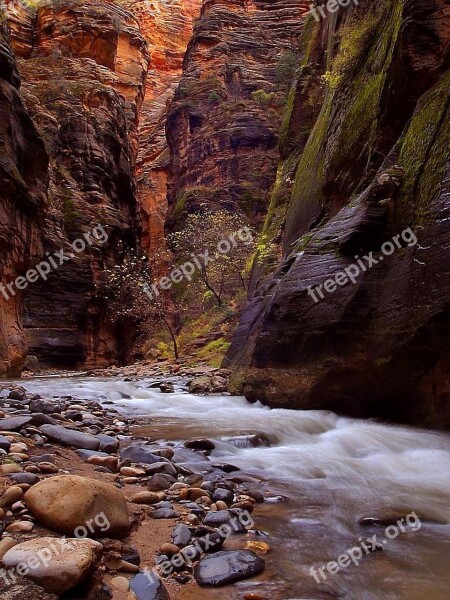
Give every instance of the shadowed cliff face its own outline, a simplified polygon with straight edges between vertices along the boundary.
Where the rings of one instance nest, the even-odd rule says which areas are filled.
[[[6,284],[14,280],[34,264],[41,252],[40,236],[41,232],[40,214],[45,198],[48,158],[43,144],[23,104],[18,90],[20,83],[17,66],[10,47],[9,35],[4,22],[0,22],[0,283]],[[0,376],[6,373],[19,374],[27,348],[21,322],[21,315],[23,300],[22,293],[16,289],[14,296],[6,289],[9,301],[0,292]]]
[[[95,285],[105,267],[114,263],[117,257],[119,239],[126,246],[134,245],[139,228],[136,216],[134,170],[138,147],[138,116],[144,95],[144,87],[149,59],[148,49],[133,15],[117,5],[103,2],[60,2],[39,9],[32,18],[23,10],[11,24],[13,45],[18,56],[23,83],[21,94],[50,155],[48,201],[42,216],[45,220],[41,242],[46,251],[70,250],[69,244],[100,224],[108,234],[109,240],[102,244],[96,242],[49,276],[47,281],[40,280],[28,288],[24,317],[31,353],[38,356],[43,364],[68,367],[102,365],[126,358],[130,340],[104,322],[101,307],[95,295]],[[134,329],[130,323],[128,330],[131,338]]]
[[[302,45],[303,60],[297,87],[292,91],[282,138],[282,159],[264,231],[275,241],[283,239],[284,257],[271,276],[260,276],[274,267],[260,259],[255,266],[254,289],[225,364],[234,368],[233,389],[275,406],[328,409],[357,416],[373,416],[443,427],[450,427],[450,375],[448,350],[450,291],[450,141],[449,4],[441,0],[396,1],[380,3],[362,2],[337,24],[334,59],[327,66],[324,52],[334,26],[328,22],[306,24]],[[315,302],[307,288],[320,285],[370,252],[379,258],[381,245],[411,227],[419,243],[405,244],[357,276],[355,284],[336,285]]]
[[[283,68],[298,46],[298,39],[302,26],[302,17],[309,3],[299,0],[280,0],[273,2],[216,0],[205,2],[185,58],[182,80],[170,109],[167,122],[167,133],[172,156],[171,175],[169,183],[169,227],[174,227],[187,212],[194,211],[203,203],[209,207],[222,206],[245,214],[255,223],[261,223],[267,208],[269,192],[274,180],[279,156],[277,145],[283,107],[289,86],[288,75],[283,79]]]

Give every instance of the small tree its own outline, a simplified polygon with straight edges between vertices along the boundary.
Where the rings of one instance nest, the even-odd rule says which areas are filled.
[[[214,299],[218,306],[222,306],[225,297],[232,298],[240,287],[245,291],[248,286],[246,268],[254,248],[254,237],[252,229],[248,227],[240,216],[221,209],[215,212],[206,210],[188,216],[183,229],[169,236],[169,242],[178,261],[183,260],[193,262],[197,259],[197,267],[191,281],[190,285],[198,288]]]
[[[149,335],[155,328],[163,326],[169,334],[171,339],[175,358],[179,359],[179,350],[177,342],[176,331],[173,320],[174,302],[170,295],[162,291],[158,294],[151,294],[151,287],[154,282],[156,270],[165,259],[167,265],[167,256],[153,255],[151,261],[142,253],[127,250],[123,255],[119,263],[104,271],[100,294],[107,302],[108,318],[113,324],[124,319],[132,319],[139,324],[141,332]]]

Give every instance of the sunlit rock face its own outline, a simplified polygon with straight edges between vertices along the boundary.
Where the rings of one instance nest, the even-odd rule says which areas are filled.
[[[140,0],[123,2],[138,19],[142,33],[148,44],[151,57],[144,99],[140,113],[139,128],[139,148],[136,175],[137,191],[142,229],[142,246],[150,253],[165,246],[164,226],[167,209],[167,185],[169,162],[169,155],[166,134],[167,107],[181,78],[184,54],[192,35],[194,21],[200,14],[202,0]]]
[[[202,204],[225,207],[245,214],[255,224],[261,223],[266,212],[271,188],[274,181],[279,157],[278,140],[282,117],[290,82],[280,80],[280,67],[288,54],[298,50],[299,37],[309,3],[301,0],[252,1],[242,0],[208,0],[204,4],[184,61],[183,76],[168,114],[167,129],[172,161],[169,185],[169,227],[175,227],[189,211],[197,210]]]
[[[24,320],[31,353],[36,354],[44,365],[60,367],[86,367],[102,365],[126,359],[130,343],[120,327],[113,331],[103,318],[103,307],[96,294],[95,285],[100,279],[103,269],[117,260],[119,239],[125,247],[135,245],[139,230],[134,175],[138,146],[138,120],[144,94],[149,58],[147,43],[141,34],[138,20],[124,7],[108,2],[59,2],[45,5],[32,12],[31,25],[28,12],[19,10],[11,17],[12,43],[19,57],[19,67],[23,82],[21,95],[50,156],[48,198],[42,217],[44,222],[41,242],[44,249],[52,253],[62,248],[69,252],[71,243],[100,224],[108,234],[107,242],[96,241],[72,260],[63,264],[45,280],[29,285],[26,296]],[[128,324],[129,335],[133,335],[133,324]]]
[[[14,287],[11,292],[6,286],[22,274],[38,260],[41,252],[41,213],[45,202],[48,159],[44,144],[23,104],[19,91],[20,81],[16,62],[11,49],[9,35],[5,23],[0,23],[0,283],[4,286],[0,294],[0,375],[20,373],[27,351],[27,345],[21,321],[23,301],[22,291]]]
[[[293,93],[282,145],[282,159],[265,228],[276,241],[282,241],[284,254],[269,276],[263,260],[256,266],[252,292],[225,364],[233,368],[232,385],[235,391],[273,406],[306,409],[326,409],[360,417],[373,417],[450,428],[450,413],[448,336],[450,329],[450,170],[449,157],[450,137],[449,4],[443,0],[373,2],[362,0],[338,21],[329,19],[309,23],[303,44],[305,60]],[[376,263],[365,262],[354,282],[324,283],[372,252]],[[382,245],[411,227],[412,233],[394,251],[378,260]],[[323,297],[310,294],[321,284]],[[335,43],[332,61],[326,54]]]

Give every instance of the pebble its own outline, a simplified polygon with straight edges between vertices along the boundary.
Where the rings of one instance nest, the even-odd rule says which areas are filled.
[[[4,538],[0,540],[0,561],[6,553],[13,547],[18,543],[11,537],[4,537]]]
[[[95,465],[104,467],[108,469],[112,472],[116,472],[118,467],[118,458],[110,456],[105,457],[99,456],[90,456],[86,462],[90,464],[94,464]]]
[[[138,492],[130,496],[128,500],[129,502],[137,504],[154,504],[160,501],[160,498],[158,494],[148,491],[144,491],[142,492]]]
[[[133,467],[122,467],[120,470],[120,474],[124,476],[131,477],[142,477],[146,475],[146,471],[145,470]]]
[[[246,550],[250,550],[254,552],[263,553],[261,554],[266,554],[271,550],[270,546],[266,542],[248,541],[247,540],[245,547]]]
[[[10,506],[19,500],[23,497],[23,490],[18,486],[9,487],[0,499],[0,508],[3,508],[7,506]]]
[[[110,585],[112,589],[120,592],[128,592],[129,590],[129,581],[124,577],[116,576],[118,577],[114,577],[110,582]]]
[[[0,475],[8,475],[14,473],[19,473],[23,470],[21,466],[16,463],[8,463],[0,465]]]
[[[7,526],[6,531],[13,533],[27,533],[32,531],[34,527],[34,523],[30,521],[17,521]]]

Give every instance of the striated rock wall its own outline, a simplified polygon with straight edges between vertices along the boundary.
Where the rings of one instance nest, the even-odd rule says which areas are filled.
[[[207,0],[203,5],[201,18],[197,23],[185,57],[182,79],[170,108],[167,121],[167,132],[172,159],[169,187],[169,228],[174,228],[187,212],[197,209],[202,204],[225,207],[245,214],[256,224],[261,222],[266,212],[270,190],[275,177],[279,155],[277,144],[284,103],[286,99],[289,82],[283,79],[283,66],[297,48],[304,14],[309,4],[303,0],[254,1],[248,0]]]
[[[27,293],[24,320],[31,353],[37,355],[43,364],[61,367],[100,366],[127,359],[134,330],[131,323],[113,330],[103,319],[103,307],[95,295],[95,285],[105,267],[115,262],[121,245],[135,245],[139,233],[134,172],[138,150],[138,118],[144,95],[149,56],[147,45],[140,32],[138,21],[130,12],[116,4],[105,2],[62,2],[43,6],[26,18],[19,10],[11,19],[12,43],[17,53],[23,82],[22,95],[31,116],[44,142],[50,158],[48,200],[42,215],[44,222],[41,244],[50,253],[63,249],[70,253],[70,244],[100,223],[110,237],[105,244],[95,243],[49,276],[47,281],[40,281],[30,286]]]
[[[194,20],[199,16],[202,0],[175,0],[159,1],[150,3],[146,0],[127,0],[126,5],[139,21],[141,31],[147,42],[151,56],[144,99],[140,112],[139,129],[139,148],[136,173],[137,192],[142,230],[141,245],[150,253],[165,246],[164,228],[167,209],[167,185],[170,160],[166,132],[167,108],[171,101],[182,74],[183,61],[187,46],[192,36]]]
[[[9,34],[5,22],[0,22],[0,283],[6,285],[25,272],[37,261],[41,252],[41,211],[45,200],[48,158],[44,145],[31,119],[24,106],[19,92],[20,80],[15,59],[10,46]],[[13,294],[6,288],[2,288],[0,295],[0,376],[7,373],[15,375],[19,374],[27,351],[27,346],[23,330],[21,317],[23,304],[22,292],[16,289]]]
[[[363,0],[335,21],[307,22],[302,41],[302,62],[297,85],[292,90],[282,133],[282,157],[264,230],[273,241],[283,240],[283,258],[274,269],[277,255],[259,260],[254,269],[253,290],[225,364],[233,368],[232,387],[252,399],[259,399],[273,406],[325,409],[362,417],[379,417],[440,427],[450,427],[450,375],[448,347],[450,328],[450,74],[449,70],[450,6],[443,0],[397,0],[379,3]],[[410,226],[419,243],[406,245],[358,276],[355,284],[339,285],[316,304],[307,287],[317,286],[371,252],[378,258],[381,245]],[[332,58],[326,51],[334,48]]]

